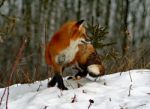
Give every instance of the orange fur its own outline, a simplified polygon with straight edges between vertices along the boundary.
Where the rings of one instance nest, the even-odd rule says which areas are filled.
[[[73,59],[68,61],[68,59],[66,63],[60,64],[57,62],[56,61],[57,56],[59,56],[62,52],[63,51],[68,47],[71,46],[71,42],[80,39],[80,38],[85,39],[87,38],[85,29],[82,25],[75,21],[71,21],[69,22],[68,22],[61,27],[52,37],[52,38],[48,44],[45,51],[45,59],[47,64],[52,67],[54,71],[58,72],[62,72],[62,70],[65,65],[66,64],[70,63]],[[78,45],[75,45],[76,48],[78,48]],[[76,51],[74,54],[75,55]],[[65,52],[64,53],[65,55]]]
[[[77,62],[78,63],[84,65],[87,63],[87,60],[91,54],[95,52],[95,50],[92,44],[81,44],[83,45],[78,45],[79,49],[79,51],[77,53],[75,59],[71,62],[73,63]]]
[[[79,51],[77,53],[75,58],[72,62],[72,65],[74,63],[78,63],[79,65],[83,65],[87,66],[88,62],[88,61],[92,61],[93,64],[97,64],[99,68],[100,74],[99,73],[100,76],[104,75],[105,71],[105,69],[102,63],[101,62],[100,58],[99,58],[98,54],[93,56],[91,55],[94,53],[96,53],[96,51],[92,44],[81,44],[83,45],[78,45],[79,47]]]

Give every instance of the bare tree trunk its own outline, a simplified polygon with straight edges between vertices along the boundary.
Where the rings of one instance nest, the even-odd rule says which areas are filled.
[[[0,3],[0,7],[2,7],[5,1],[6,0],[1,0]]]
[[[127,42],[128,32],[128,24],[127,20],[128,18],[129,4],[129,0],[125,0],[124,2],[123,0],[123,8],[124,6],[123,13],[124,13],[123,18],[122,31],[123,35],[123,39],[121,40],[123,40],[122,45],[122,51],[123,55],[125,55],[127,51],[127,48],[128,44],[127,46],[128,40]]]
[[[32,18],[31,13],[32,15],[31,10],[31,1],[29,0],[23,0],[22,4],[22,8],[21,12],[22,10],[22,14],[24,21],[24,26],[23,24],[26,36],[29,41],[27,44],[27,48],[25,50],[25,56],[32,55],[33,55],[32,46],[32,39],[31,41],[32,37],[32,32],[31,27],[32,21],[30,20],[32,20],[31,16]],[[31,72],[33,69],[33,60],[31,57],[30,60],[28,60],[26,64],[27,64],[27,68],[28,72]]]
[[[141,18],[141,24],[140,22],[141,27],[140,25],[141,29],[142,32],[140,41],[143,42],[144,39],[146,38],[144,29],[145,27],[145,21],[147,14],[146,10],[145,1],[141,1],[142,6],[143,8],[143,12]]]
[[[77,16],[77,20],[80,20],[81,14],[81,0],[78,0],[78,5]]]
[[[110,11],[111,13],[110,9],[111,5],[111,0],[107,0],[107,7],[106,8],[107,10],[105,18],[105,26],[108,27],[109,25]]]

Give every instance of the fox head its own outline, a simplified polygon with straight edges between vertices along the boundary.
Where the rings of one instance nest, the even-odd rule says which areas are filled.
[[[69,40],[76,40],[80,39],[81,41],[81,43],[89,43],[90,41],[88,36],[87,36],[85,27],[83,25],[84,20],[79,20],[81,21],[70,21],[64,24],[60,29],[61,33],[65,33],[65,35],[67,31],[67,36],[65,36],[71,39]]]
[[[84,43],[84,44],[89,42],[90,40],[86,33],[86,30],[84,26],[83,25],[84,20],[79,20],[81,21],[76,22],[74,26],[74,28],[72,32],[73,39],[74,38],[78,38],[77,35],[76,35],[74,34],[78,34],[79,37],[82,38],[83,38],[82,43]]]

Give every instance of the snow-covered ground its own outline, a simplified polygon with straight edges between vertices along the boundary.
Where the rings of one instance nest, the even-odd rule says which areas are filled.
[[[133,70],[125,72],[119,73],[104,76],[100,78],[97,82],[91,81],[85,78],[79,81],[68,80],[66,81],[65,79],[65,83],[69,90],[65,91],[60,91],[59,89],[55,87],[51,88],[46,87],[48,80],[32,83],[34,84],[20,84],[14,85],[10,87],[10,94],[8,104],[8,109],[89,109],[142,109],[150,109],[150,70],[142,69],[144,70]],[[2,103],[0,107],[0,109],[5,109],[6,96],[5,96]],[[77,83],[84,85],[79,88],[77,88]],[[1,97],[4,89],[0,89],[0,97]],[[94,101],[95,102],[90,104],[89,99],[90,101],[90,99]],[[130,72],[131,76],[129,74]],[[131,81],[132,78],[132,83]]]

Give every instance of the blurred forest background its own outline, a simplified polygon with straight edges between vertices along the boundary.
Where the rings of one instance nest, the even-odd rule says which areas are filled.
[[[150,0],[0,0],[0,87],[5,86],[7,82],[18,54],[19,50],[23,45],[26,38],[27,42],[24,48],[23,53],[14,73],[12,83],[20,82],[18,83],[32,82],[36,80],[39,80],[48,78],[49,74],[47,65],[45,63],[44,56],[45,44],[49,41],[51,37],[58,29],[62,24],[69,20],[78,20],[82,19],[86,20],[86,24],[93,22],[92,25],[94,28],[98,28],[103,27],[107,29],[103,29],[108,32],[105,36],[101,41],[105,46],[101,46],[97,48],[102,58],[103,63],[105,64],[106,72],[107,74],[112,73],[119,71],[123,71],[133,69],[146,68],[150,68]],[[111,42],[116,44],[106,44]]]

